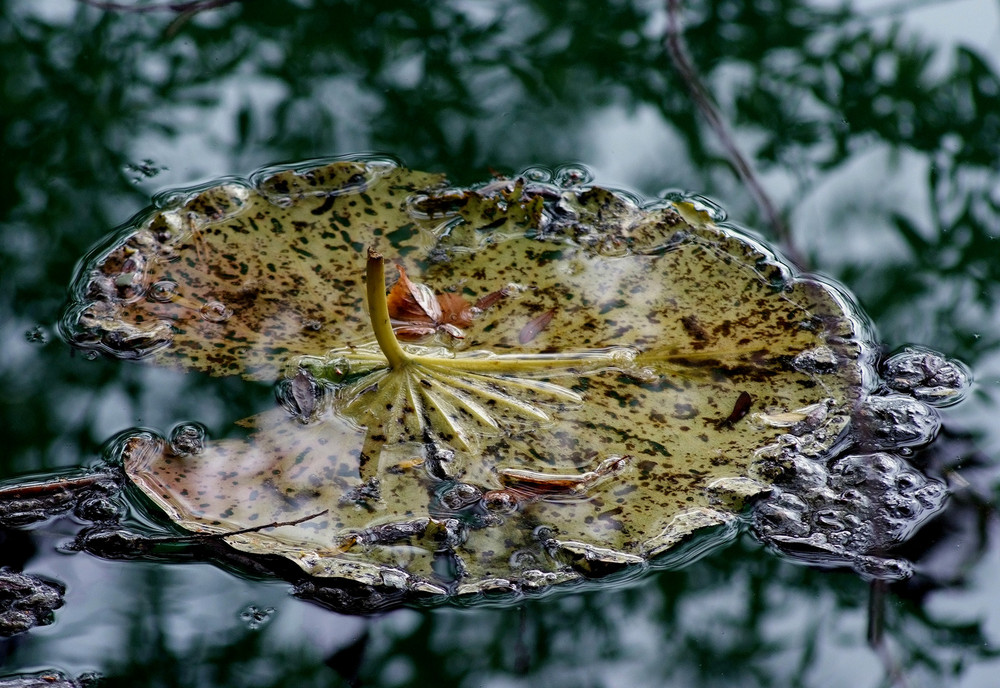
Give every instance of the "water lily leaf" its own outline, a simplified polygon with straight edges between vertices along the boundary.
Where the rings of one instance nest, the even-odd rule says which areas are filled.
[[[624,194],[596,187],[562,188],[516,179],[469,189],[448,189],[440,177],[360,160],[263,174],[251,185],[232,182],[175,198],[94,257],[81,274],[69,335],[80,346],[124,357],[143,357],[218,374],[277,378],[285,406],[250,419],[247,438],[209,441],[194,452],[151,433],[137,433],[121,446],[128,476],[176,522],[193,531],[227,533],[230,545],[246,552],[284,554],[312,575],[426,593],[470,594],[527,589],[629,569],[663,557],[706,527],[731,524],[748,500],[767,492],[788,446],[804,457],[827,457],[843,435],[871,377],[864,329],[837,290],[823,281],[796,276],[770,252],[687,201],[642,207]]]

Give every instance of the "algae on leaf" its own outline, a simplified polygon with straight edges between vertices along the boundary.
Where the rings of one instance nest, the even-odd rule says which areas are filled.
[[[281,553],[314,576],[422,593],[459,595],[534,588],[686,555],[679,545],[704,528],[727,524],[784,469],[773,458],[790,435],[802,456],[824,457],[842,437],[871,377],[865,333],[840,294],[826,282],[796,276],[771,253],[687,201],[639,206],[623,194],[597,187],[563,188],[518,178],[469,189],[448,189],[442,177],[364,160],[261,173],[250,185],[233,182],[176,197],[92,259],[79,277],[68,335],[79,347],[224,375],[277,380],[284,406],[246,420],[253,432],[247,438],[209,441],[197,452],[182,451],[151,432],[136,433],[119,446],[127,474],[170,518],[191,531],[226,534],[229,545],[249,553]],[[245,532],[249,528],[299,519],[301,523]]]

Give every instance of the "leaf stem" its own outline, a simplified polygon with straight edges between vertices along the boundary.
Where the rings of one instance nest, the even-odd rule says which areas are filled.
[[[410,358],[415,363],[430,367],[441,367],[460,370],[464,372],[500,375],[526,373],[537,371],[546,372],[553,371],[578,372],[610,367],[630,367],[635,357],[635,352],[625,347],[614,347],[609,349],[568,353],[536,353],[495,354],[458,356],[451,358],[436,356],[415,355]]]
[[[366,270],[368,312],[376,340],[387,360],[390,368],[397,369],[407,365],[410,361],[410,357],[403,349],[399,343],[392,328],[388,307],[385,286],[384,257],[369,246]]]

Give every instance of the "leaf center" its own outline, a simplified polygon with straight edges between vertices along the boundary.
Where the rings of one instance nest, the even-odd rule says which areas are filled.
[[[476,444],[476,436],[497,434],[502,429],[536,427],[552,422],[551,411],[565,405],[579,406],[585,398],[571,387],[579,377],[612,370],[642,376],[634,361],[638,352],[625,346],[575,352],[496,354],[487,350],[454,352],[444,348],[400,344],[393,329],[386,294],[384,256],[369,248],[366,269],[367,308],[377,347],[365,346],[331,351],[341,386],[336,397],[339,412],[367,428],[385,443],[420,440],[428,430],[466,451]],[[329,364],[313,370],[317,376],[328,377]],[[551,378],[566,378],[568,383],[553,382]]]

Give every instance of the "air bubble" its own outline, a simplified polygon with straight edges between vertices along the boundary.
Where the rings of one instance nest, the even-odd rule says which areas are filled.
[[[868,501],[865,495],[859,490],[852,488],[850,488],[841,493],[838,498],[841,503],[856,505],[866,505],[867,501]]]
[[[510,555],[509,562],[512,569],[518,571],[529,569],[537,569],[539,565],[538,559],[534,553],[528,550],[517,550]]]
[[[163,303],[172,302],[177,296],[177,290],[178,286],[175,282],[168,280],[162,280],[151,285],[147,292],[147,298],[152,301]]]
[[[199,423],[193,422],[177,424],[170,432],[169,440],[170,450],[175,456],[184,457],[197,454],[203,451],[207,435],[206,428]]]
[[[700,195],[695,194],[687,196],[684,200],[694,205],[696,209],[704,212],[708,214],[712,221],[718,223],[725,222],[728,216],[724,208],[713,200],[707,197]]]
[[[582,186],[589,184],[593,181],[594,177],[593,173],[586,167],[579,165],[566,165],[556,168],[553,181],[559,187],[566,189]]]
[[[923,481],[914,474],[907,472],[903,472],[896,476],[896,487],[899,489],[904,491],[912,489]]]
[[[76,323],[81,329],[94,329],[99,325],[100,319],[94,308],[87,308],[78,315]]]
[[[532,532],[533,538],[538,541],[544,543],[547,541],[552,539],[554,535],[552,527],[541,525],[534,528]]]
[[[516,496],[505,490],[493,490],[485,493],[482,498],[483,503],[486,508],[493,512],[504,514],[516,512],[518,507]]]
[[[522,171],[520,176],[524,177],[528,181],[539,183],[547,183],[552,181],[553,177],[553,172],[548,168],[540,166],[533,166]]]
[[[464,483],[458,483],[441,494],[440,501],[445,508],[453,511],[457,511],[479,501],[482,497],[482,493],[479,489],[472,485]]]
[[[206,302],[201,308],[200,312],[203,319],[210,322],[219,323],[227,320],[232,316],[233,311],[220,302],[216,301]]]

